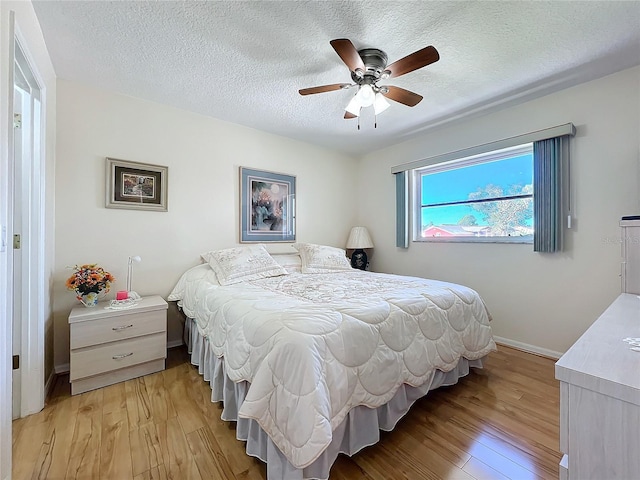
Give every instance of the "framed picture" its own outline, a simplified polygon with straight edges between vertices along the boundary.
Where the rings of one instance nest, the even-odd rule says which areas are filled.
[[[240,167],[240,243],[259,242],[295,242],[295,176]]]
[[[138,209],[167,212],[167,179],[168,167],[107,158],[106,163],[106,208]]]

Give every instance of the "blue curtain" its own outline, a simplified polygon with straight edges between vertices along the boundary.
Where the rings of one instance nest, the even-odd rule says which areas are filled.
[[[568,135],[534,142],[533,146],[534,220],[534,252],[557,252],[563,250],[563,176],[564,166],[568,161]]]
[[[404,171],[395,174],[396,184],[396,246],[400,248],[408,248],[409,244],[408,223],[408,171]]]

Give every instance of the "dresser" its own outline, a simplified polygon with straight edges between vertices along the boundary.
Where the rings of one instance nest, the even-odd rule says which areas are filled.
[[[563,356],[556,362],[555,375],[560,382],[560,450],[564,455],[560,464],[560,478],[582,480],[628,480],[640,478],[640,352],[630,351],[630,346],[622,340],[628,337],[640,337],[640,296],[623,292]]]
[[[138,300],[136,305],[127,309],[108,309],[109,302],[100,302],[96,307],[90,308],[82,306],[75,307],[69,315],[70,333],[70,381],[73,395],[159,371],[164,370],[166,354],[167,304],[160,296],[149,296]]]

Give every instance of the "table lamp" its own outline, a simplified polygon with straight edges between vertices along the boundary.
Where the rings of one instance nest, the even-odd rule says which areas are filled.
[[[351,229],[350,234],[347,241],[346,248],[355,250],[351,257],[351,267],[358,269],[365,270],[368,263],[367,253],[363,250],[366,248],[373,248],[374,246],[368,231],[366,227],[360,226],[356,226]]]
[[[136,299],[140,298],[138,294],[132,290],[131,283],[132,285],[132,268],[133,262],[141,262],[141,256],[129,256],[128,263],[127,283],[126,285],[128,298],[132,299]]]

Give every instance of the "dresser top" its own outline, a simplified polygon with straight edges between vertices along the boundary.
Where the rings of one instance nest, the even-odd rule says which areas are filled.
[[[620,295],[564,355],[556,363],[556,378],[561,381],[576,385],[635,404],[640,405],[640,352],[630,350],[630,345],[622,340],[628,337],[636,338],[640,337],[640,295],[624,293]]]
[[[168,304],[161,296],[151,296],[143,297],[137,301],[135,306],[124,309],[117,309],[105,308],[110,306],[111,300],[99,302],[95,307],[86,307],[82,305],[78,305],[72,309],[68,319],[69,323],[73,323],[100,319],[101,318],[111,318],[123,315],[128,315],[132,313],[139,313],[157,310],[168,309]]]

